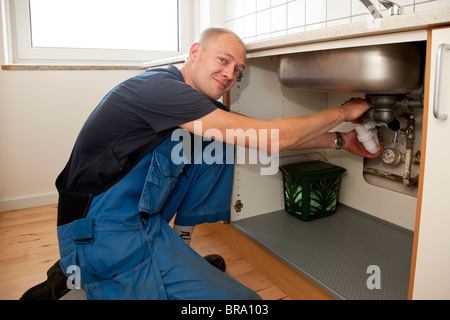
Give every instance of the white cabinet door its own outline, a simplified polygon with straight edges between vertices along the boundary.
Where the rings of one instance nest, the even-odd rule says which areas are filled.
[[[412,295],[412,299],[450,299],[450,28],[432,30],[431,42],[431,55],[427,58],[431,59],[428,115],[426,135],[426,145],[423,181],[422,203],[420,210],[420,225],[416,227],[417,256]]]

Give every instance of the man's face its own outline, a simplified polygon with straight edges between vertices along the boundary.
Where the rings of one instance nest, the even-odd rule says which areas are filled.
[[[245,57],[246,53],[240,42],[235,39],[232,35],[226,34],[222,34],[216,39],[211,40],[205,45],[199,45],[195,55],[195,60],[191,72],[191,85],[200,92],[213,99],[217,100],[236,83],[237,79],[241,76],[245,68]]]

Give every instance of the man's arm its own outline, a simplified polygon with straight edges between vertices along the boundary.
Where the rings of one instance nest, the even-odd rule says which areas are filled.
[[[278,146],[272,146],[271,138],[266,141],[258,141],[258,147],[273,153],[291,149],[319,148],[330,143],[330,135],[325,134],[330,130],[343,122],[356,120],[371,107],[364,99],[350,99],[348,102],[341,106],[325,110],[313,115],[301,116],[277,119],[269,121],[260,120],[225,111],[218,109],[196,121],[201,121],[202,132],[195,132],[195,122],[193,121],[179,126],[193,133],[204,135],[205,137],[218,139],[226,137],[227,129],[236,130],[241,129],[245,132],[250,129],[255,131],[258,139],[264,135],[260,134],[260,130],[266,130],[270,136],[271,130],[278,130]],[[215,137],[208,132],[208,129],[220,130],[222,136]],[[235,141],[225,141],[228,143],[238,143],[239,139]],[[247,147],[253,147],[248,144],[248,138],[244,144]]]
[[[354,130],[346,133],[342,133],[345,143],[343,149],[348,151],[354,154],[362,157],[371,158],[375,158],[380,156],[384,149],[384,144],[380,139],[380,144],[381,148],[376,154],[372,154],[367,151],[363,145],[357,138],[357,132]],[[306,143],[299,145],[297,149],[310,149],[331,148],[331,149],[335,148],[335,142],[336,136],[334,132],[330,132],[322,135]]]

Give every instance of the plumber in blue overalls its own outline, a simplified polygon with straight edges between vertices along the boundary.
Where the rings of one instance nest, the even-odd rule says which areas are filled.
[[[228,110],[216,100],[234,85],[244,69],[245,49],[239,38],[227,30],[212,28],[205,31],[191,49],[186,63],[180,70],[174,66],[149,70],[125,80],[106,95],[88,118],[77,139],[68,162],[55,182],[59,193],[58,214],[58,236],[61,268],[69,277],[74,265],[79,271],[81,285],[89,299],[260,299],[258,295],[217,268],[190,248],[180,236],[192,232],[193,226],[201,223],[229,220],[234,165],[225,161],[210,164],[173,160],[173,149],[179,147],[182,137],[174,138],[173,133],[185,124],[203,118],[218,109]],[[205,148],[211,141],[203,139],[200,148]],[[168,224],[175,217],[173,228]]]

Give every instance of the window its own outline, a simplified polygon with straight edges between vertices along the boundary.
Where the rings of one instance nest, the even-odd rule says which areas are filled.
[[[176,56],[186,52],[190,42],[189,33],[189,0],[26,0],[9,0],[9,5],[11,57],[12,63],[70,64],[138,64],[148,61]]]

